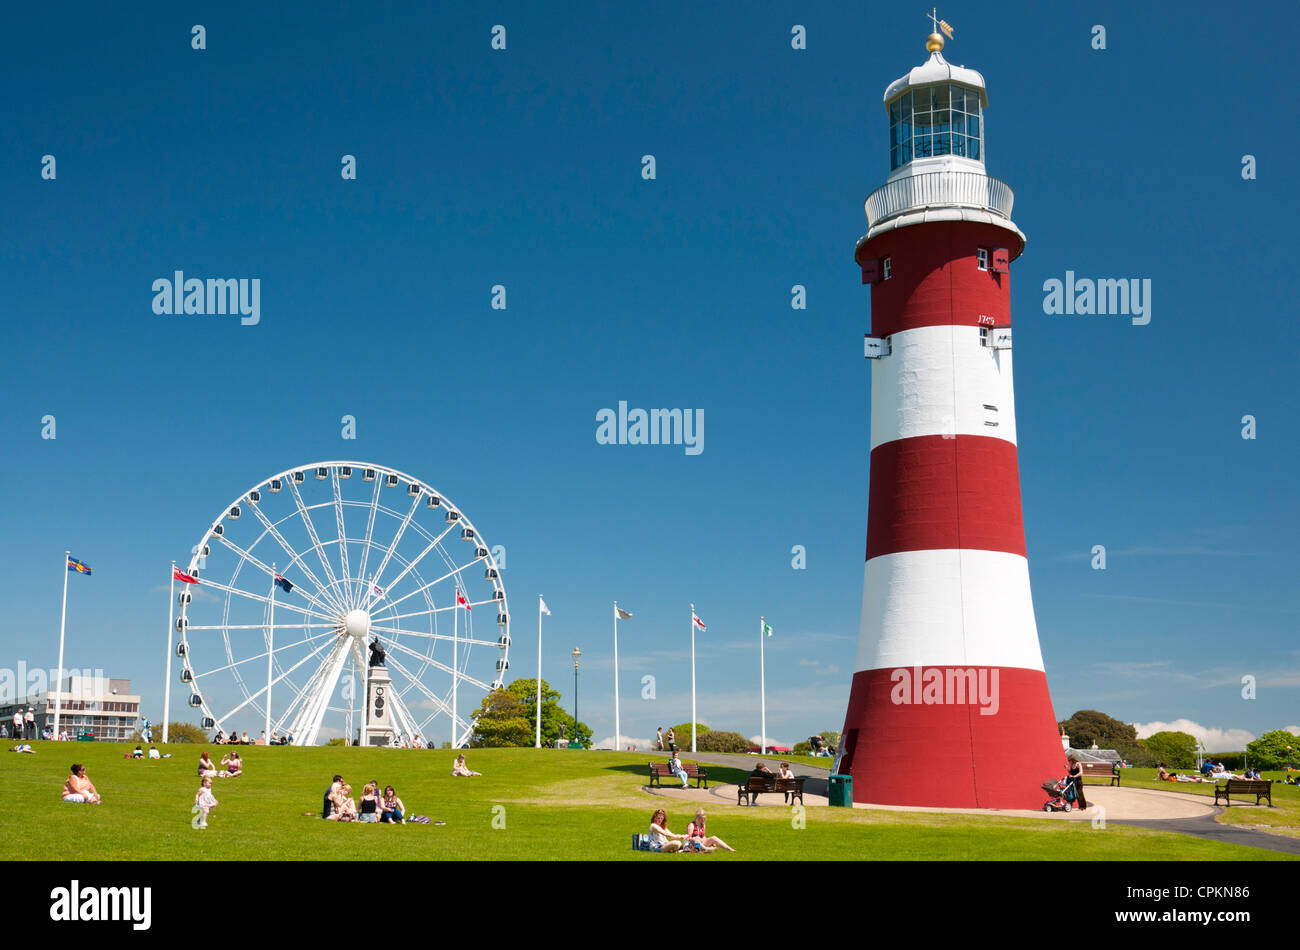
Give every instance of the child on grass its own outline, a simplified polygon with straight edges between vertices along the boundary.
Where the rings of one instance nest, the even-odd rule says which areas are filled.
[[[210,810],[219,804],[212,792],[212,777],[205,776],[201,781],[201,787],[195,797],[195,806],[199,811],[199,823],[195,826],[205,830],[208,826],[207,821]]]

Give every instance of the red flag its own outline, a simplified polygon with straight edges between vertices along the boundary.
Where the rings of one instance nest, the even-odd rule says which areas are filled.
[[[181,571],[179,568],[173,568],[173,578],[188,584],[196,584],[200,583],[199,579]]]
[[[457,604],[465,606],[465,609],[470,610],[472,609],[460,590],[457,588],[456,594]]]

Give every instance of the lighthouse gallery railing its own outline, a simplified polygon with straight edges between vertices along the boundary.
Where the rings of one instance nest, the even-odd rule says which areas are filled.
[[[1010,219],[1014,197],[1013,190],[999,179],[976,172],[942,171],[904,177],[888,183],[870,194],[866,200],[865,208],[869,226],[906,212],[936,207],[968,207],[989,211]]]

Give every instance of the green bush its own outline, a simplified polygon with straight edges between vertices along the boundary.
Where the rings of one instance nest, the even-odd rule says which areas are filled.
[[[679,751],[690,751],[692,744],[691,725],[688,721],[671,727],[675,735],[675,742]],[[697,748],[700,748],[698,737],[702,737],[710,728],[701,721],[697,725]],[[667,734],[669,730],[665,728],[665,748],[668,748]]]
[[[801,741],[796,743],[792,748],[792,754],[797,755],[809,755],[813,752],[811,744],[807,741]]]
[[[701,730],[698,737],[697,744],[698,751],[720,753],[746,753],[751,746],[751,742],[744,736],[734,731],[707,731]]]
[[[1251,765],[1261,769],[1278,769],[1283,768],[1300,760],[1300,736],[1280,729],[1265,733],[1247,745],[1246,751]]]

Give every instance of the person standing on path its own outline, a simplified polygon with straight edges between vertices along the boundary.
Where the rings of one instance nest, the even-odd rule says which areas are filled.
[[[656,735],[657,751],[661,752],[664,751],[664,742],[663,727],[658,727]]]
[[[1068,776],[1074,787],[1077,802],[1079,810],[1087,810],[1088,806],[1083,789],[1083,767],[1076,756],[1070,755],[1068,759],[1069,765]]]

